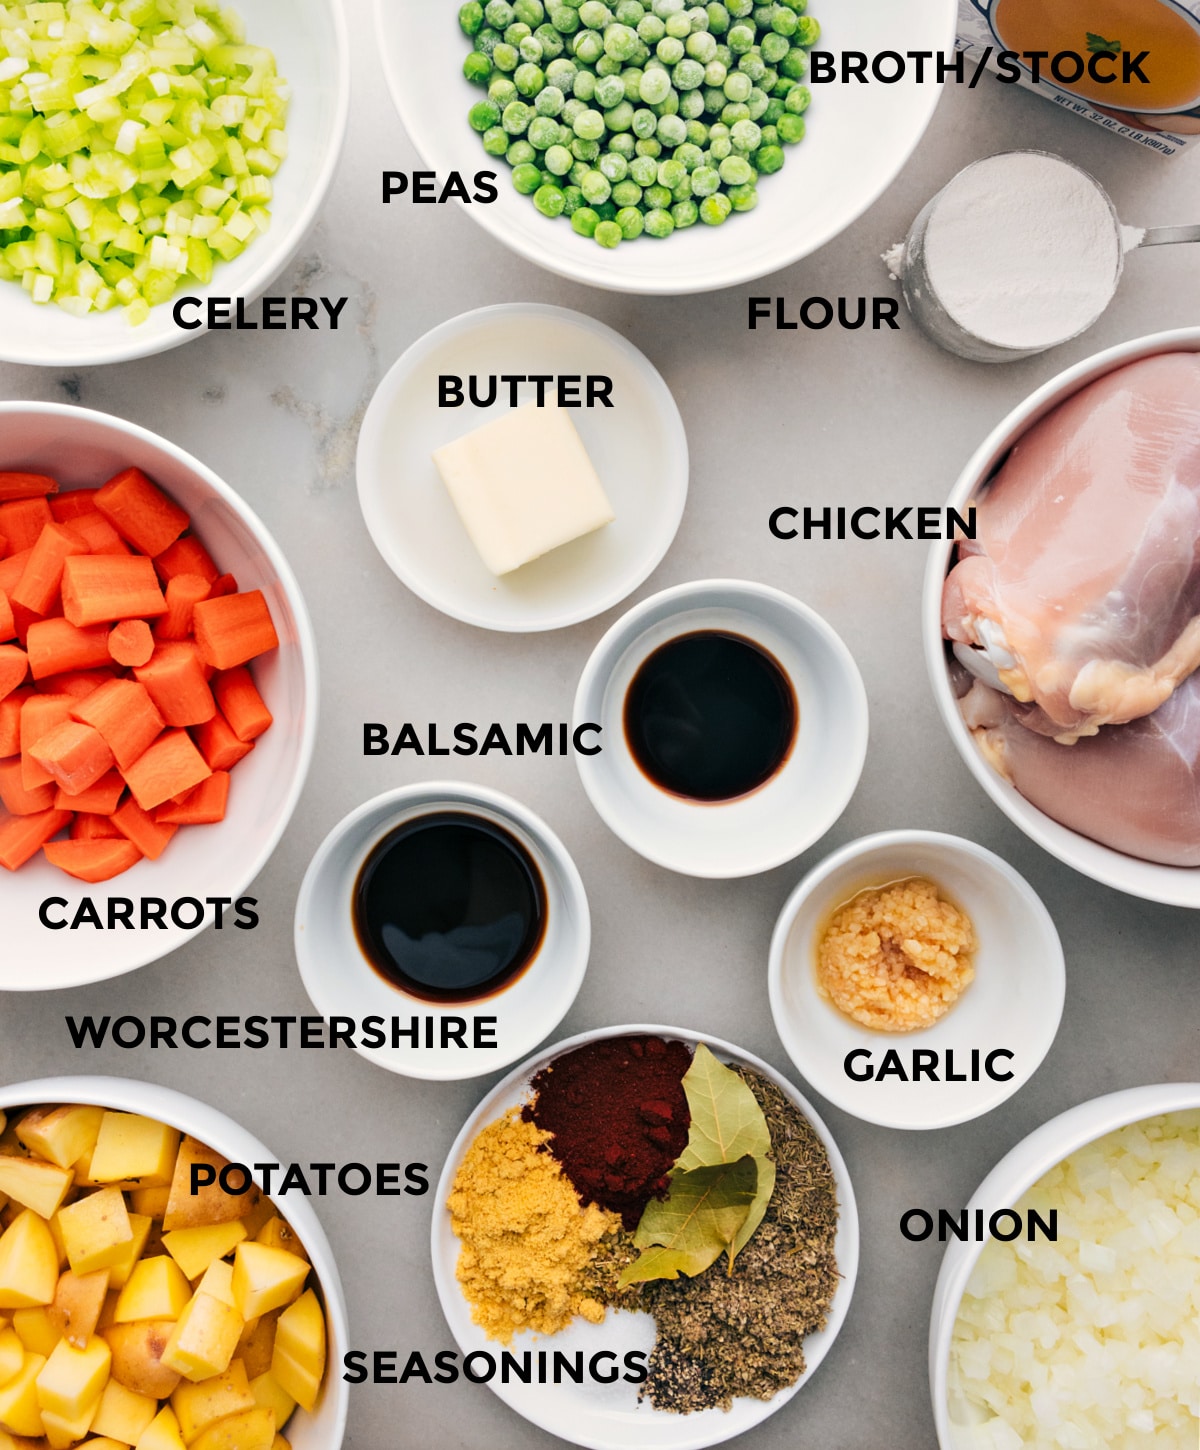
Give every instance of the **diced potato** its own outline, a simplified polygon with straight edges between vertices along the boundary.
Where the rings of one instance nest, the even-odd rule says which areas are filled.
[[[46,1362],[43,1356],[27,1353],[21,1369],[9,1382],[0,1388],[0,1424],[16,1435],[37,1437],[43,1434],[42,1416],[37,1396],[37,1378]]]
[[[64,1421],[74,1424],[88,1407],[95,1408],[109,1377],[112,1356],[110,1348],[104,1339],[95,1336],[84,1349],[76,1349],[65,1340],[60,1340],[37,1377],[37,1395],[44,1419],[47,1412],[59,1417]]]
[[[239,1244],[235,1255],[232,1280],[234,1301],[243,1318],[248,1320],[291,1303],[300,1295],[309,1271],[308,1263],[290,1252],[259,1243],[250,1242]]]
[[[172,1182],[180,1139],[179,1131],[155,1120],[136,1114],[111,1111],[105,1113],[89,1167],[90,1178],[99,1183],[115,1183],[132,1182],[143,1188],[169,1186]]]
[[[245,1323],[235,1308],[206,1292],[198,1291],[183,1311],[163,1353],[163,1363],[193,1382],[223,1373],[228,1367]]]
[[[195,1280],[205,1273],[211,1263],[226,1256],[246,1237],[247,1232],[243,1221],[232,1221],[228,1223],[188,1229],[181,1229],[165,1234],[162,1242],[167,1251],[179,1265],[187,1279]]]
[[[120,1261],[133,1240],[133,1231],[122,1194],[118,1189],[110,1187],[91,1194],[60,1210],[57,1216],[71,1268],[81,1274],[112,1267]]]
[[[320,1305],[313,1290],[308,1289],[300,1298],[281,1313],[277,1326],[272,1361],[271,1372],[281,1387],[306,1410],[311,1411],[315,1407],[324,1373],[326,1350],[326,1335],[324,1319]]]
[[[157,1414],[159,1407],[157,1399],[130,1391],[111,1377],[102,1394],[99,1408],[91,1427],[93,1434],[108,1437],[126,1446],[133,1446],[147,1429]]]
[[[242,1221],[248,1238],[257,1238],[262,1228],[273,1218],[279,1216],[272,1200],[258,1193],[257,1200],[254,1206]]]
[[[103,1436],[92,1433],[87,1442],[87,1450],[126,1450],[125,1443],[109,1436]],[[92,1429],[93,1433],[96,1428],[96,1421],[93,1421]],[[4,1450],[1,1445],[0,1450]]]
[[[196,1287],[196,1291],[209,1294],[226,1304],[236,1309],[237,1305],[233,1291],[233,1266],[224,1260],[216,1260],[211,1263]]]
[[[271,1247],[285,1250],[307,1262],[309,1257],[298,1236],[288,1223],[278,1215],[274,1215],[263,1226],[255,1236],[256,1242]]]
[[[271,1373],[267,1371],[250,1380],[250,1389],[256,1404],[263,1408],[273,1409],[277,1429],[285,1426],[296,1407],[296,1403],[293,1397],[287,1393]]]
[[[13,1327],[26,1351],[49,1357],[63,1336],[52,1320],[49,1308],[40,1306],[13,1311]]]
[[[20,1371],[25,1357],[26,1349],[15,1330],[10,1327],[0,1330],[0,1387]]]
[[[171,1399],[185,1443],[190,1445],[206,1427],[223,1417],[254,1408],[257,1402],[251,1390],[243,1363],[235,1358],[225,1373],[195,1384],[184,1382],[176,1389]]]
[[[255,1407],[224,1418],[211,1425],[193,1442],[192,1450],[271,1450],[276,1434],[274,1415],[271,1410]]]
[[[169,1405],[164,1405],[148,1428],[136,1443],[134,1450],[186,1450],[175,1413]]]
[[[127,1283],[121,1291],[114,1314],[114,1323],[153,1319],[178,1319],[191,1296],[191,1286],[176,1262],[170,1256],[162,1255],[154,1258],[144,1258],[136,1264]]]
[[[113,1325],[105,1329],[102,1335],[112,1350],[112,1377],[125,1387],[136,1393],[160,1399],[168,1397],[179,1383],[179,1374],[161,1361],[163,1353],[175,1326],[175,1321],[162,1320]]]
[[[165,1231],[206,1226],[243,1219],[255,1209],[260,1197],[258,1189],[253,1187],[243,1195],[230,1195],[219,1184],[219,1174],[229,1161],[189,1135],[183,1137],[176,1160],[167,1208],[163,1223]],[[191,1188],[191,1169],[193,1164],[208,1165],[216,1170],[218,1181],[199,1187],[193,1195]]]
[[[71,1171],[33,1158],[0,1156],[0,1190],[12,1201],[35,1212],[44,1219],[49,1219],[58,1210],[73,1182]]]
[[[291,1450],[290,1442],[281,1434],[277,1433],[272,1446],[272,1450]]]
[[[154,1221],[146,1216],[130,1212],[129,1219],[132,1235],[130,1242],[110,1269],[110,1289],[122,1289],[127,1282],[136,1263],[146,1251],[149,1240],[153,1234],[155,1227]]]
[[[133,1211],[161,1222],[165,1214],[170,1194],[170,1186],[160,1186],[156,1187],[146,1187],[133,1190],[130,1196],[130,1204]]]
[[[54,1299],[48,1312],[51,1327],[62,1337],[78,1348],[83,1347],[96,1332],[104,1306],[110,1277],[109,1270],[105,1269],[82,1275],[68,1269],[60,1275]]]
[[[68,1450],[87,1434],[99,1406],[99,1397],[84,1407],[72,1418],[47,1410],[42,1410],[42,1420],[45,1434],[51,1450]]]
[[[251,1380],[270,1369],[277,1323],[281,1311],[274,1311],[248,1323],[239,1341],[235,1354],[244,1361],[247,1373]]]
[[[0,1308],[17,1308],[49,1304],[53,1299],[58,1279],[58,1254],[47,1223],[30,1210],[23,1210],[0,1237]]]
[[[79,1105],[64,1105],[59,1107],[34,1109],[24,1115],[17,1126],[17,1138],[25,1148],[60,1168],[69,1169],[93,1151],[105,1111],[102,1107]]]

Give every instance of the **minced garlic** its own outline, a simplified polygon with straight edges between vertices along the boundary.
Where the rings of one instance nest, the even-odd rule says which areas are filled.
[[[975,930],[968,916],[940,896],[936,885],[919,877],[859,893],[835,914],[818,946],[818,983],[837,1008],[861,1024],[888,1032],[908,1032],[929,1027],[949,1010],[974,977]]]

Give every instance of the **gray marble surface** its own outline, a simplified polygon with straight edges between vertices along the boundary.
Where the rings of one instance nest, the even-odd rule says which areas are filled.
[[[353,465],[357,428],[380,374],[422,332],[465,309],[512,299],[574,306],[611,324],[644,349],[676,393],[694,459],[690,501],[676,543],[639,595],[691,578],[742,575],[790,590],[825,614],[856,655],[870,695],[873,738],[861,786],[837,827],[799,861],[755,879],[711,884],[654,869],[610,835],[589,806],[569,758],[458,761],[461,777],[507,790],[544,815],[575,855],[593,904],[594,946],[589,973],[561,1034],[624,1021],[657,1020],[723,1035],[791,1072],[767,1010],[766,953],[774,917],[799,876],[833,846],[880,828],[908,826],[959,832],[1000,852],[1030,879],[1053,913],[1066,947],[1069,986],[1061,1033],[1040,1072],[1006,1106],[974,1124],[919,1136],[887,1131],[823,1108],[857,1183],[864,1243],[857,1293],[841,1337],[811,1386],[746,1440],[760,1450],[801,1443],[826,1450],[931,1450],[925,1336],[940,1247],[902,1241],[897,1223],[904,1208],[961,1205],[997,1159],[1040,1122],[1082,1100],[1132,1084],[1200,1078],[1200,1018],[1194,916],[1130,899],[1075,875],[1033,846],[987,801],[948,742],[929,697],[917,631],[923,544],[779,543],[766,533],[766,515],[778,502],[939,503],[982,435],[1034,387],[1074,360],[1127,337],[1200,320],[1197,248],[1163,248],[1131,257],[1116,303],[1091,334],[1049,355],[997,370],[943,356],[909,326],[896,334],[747,332],[747,293],[854,295],[888,290],[878,256],[959,166],[998,149],[1041,146],[1082,163],[1108,187],[1124,220],[1147,226],[1200,218],[1200,152],[1169,162],[992,80],[945,95],[923,144],[887,195],[841,238],[769,282],[690,299],[637,300],[565,284],[505,251],[456,207],[381,207],[379,172],[417,163],[385,93],[367,0],[350,0],[355,85],[349,148],[317,227],[279,290],[349,295],[350,326],[337,333],[215,333],[145,362],[71,373],[0,366],[0,397],[74,401],[140,422],[198,454],[254,504],[291,560],[311,607],[322,657],[322,718],[313,769],[291,828],[255,887],[264,919],[254,936],[206,933],[169,958],[114,983],[67,994],[8,996],[0,1005],[0,1060],[6,1081],[62,1072],[105,1072],[173,1085],[238,1117],[284,1160],[426,1160],[437,1173],[451,1140],[489,1081],[443,1085],[397,1079],[352,1054],[72,1051],[63,1013],[302,1013],[310,1009],[291,954],[291,916],[301,874],[320,839],[344,813],[379,791],[445,769],[442,762],[362,757],[363,720],[566,719],[582,662],[615,613],[560,633],[530,638],[484,634],[438,615],[407,592],[374,552],[355,503]],[[450,1348],[429,1270],[430,1198],[407,1200],[324,1199],[317,1207],[340,1263],[357,1347]],[[349,1444],[524,1447],[551,1443],[480,1386],[353,1388]]]

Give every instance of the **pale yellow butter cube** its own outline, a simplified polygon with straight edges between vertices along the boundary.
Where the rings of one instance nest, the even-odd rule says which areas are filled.
[[[488,570],[500,577],[562,545],[607,525],[615,515],[568,411],[529,404],[501,416],[434,452],[433,459],[468,534]]]

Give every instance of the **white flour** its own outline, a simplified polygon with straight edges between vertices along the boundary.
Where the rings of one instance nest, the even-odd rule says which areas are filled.
[[[928,222],[923,255],[929,280],[945,310],[964,329],[993,344],[1017,348],[1044,348],[1070,338],[1096,320],[1114,294],[1123,256],[1118,229],[1105,195],[1081,170],[1058,158],[1026,151],[996,155],[963,170],[941,193]]]

